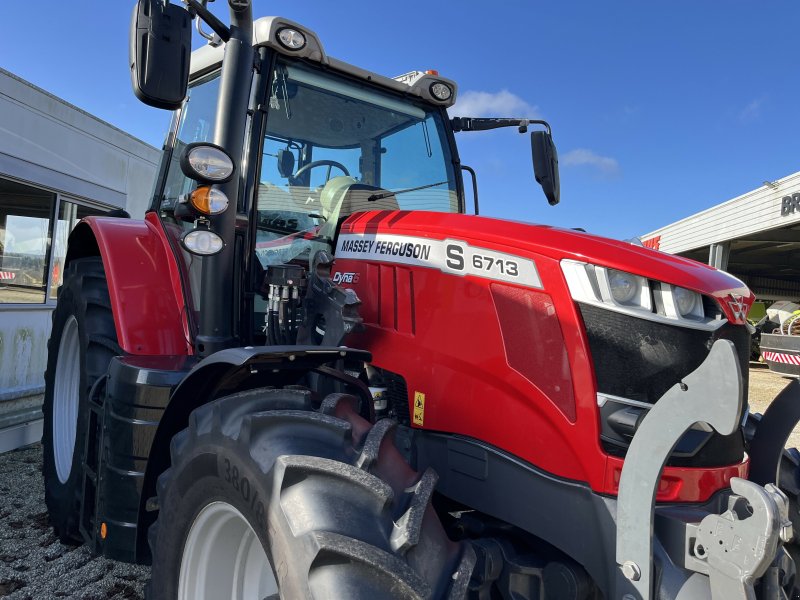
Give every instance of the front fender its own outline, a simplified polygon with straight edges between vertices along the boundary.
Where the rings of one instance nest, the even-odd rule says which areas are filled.
[[[160,418],[149,448],[147,464],[139,500],[139,516],[137,536],[137,560],[148,560],[147,530],[156,517],[148,501],[156,496],[156,484],[161,473],[170,466],[170,445],[174,436],[189,426],[189,417],[193,410],[215,399],[237,391],[268,386],[281,387],[297,383],[305,374],[315,371],[341,381],[346,381],[358,389],[364,400],[371,401],[371,394],[365,384],[334,370],[325,371],[326,366],[341,360],[366,363],[373,359],[369,352],[343,347],[303,346],[250,346],[221,350],[207,357],[193,366],[171,393],[168,404]]]
[[[192,355],[185,303],[177,264],[161,225],[154,213],[148,213],[145,220],[124,219],[111,217],[87,217],[78,224],[70,235],[66,262],[83,256],[99,254],[103,261],[118,341],[124,352],[134,355]]]

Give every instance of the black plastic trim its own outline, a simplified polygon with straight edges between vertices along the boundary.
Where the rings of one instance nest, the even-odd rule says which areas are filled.
[[[140,501],[154,438],[160,421],[169,403],[172,391],[184,378],[195,361],[188,356],[129,356],[113,358],[109,367],[105,400],[102,407],[101,451],[92,534],[96,551],[110,558],[130,562],[140,560],[137,551],[137,530],[140,518]],[[100,534],[101,523],[106,524],[106,537]]]

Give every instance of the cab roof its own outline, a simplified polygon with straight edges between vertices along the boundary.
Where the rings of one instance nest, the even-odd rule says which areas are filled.
[[[457,84],[449,79],[428,73],[414,72],[393,79],[355,66],[327,55],[316,33],[297,23],[283,17],[261,17],[254,22],[253,46],[257,47],[266,46],[286,56],[306,59],[318,63],[347,75],[369,82],[394,91],[413,95],[437,106],[450,107],[455,103],[457,92]],[[191,56],[190,80],[216,69],[221,64],[224,53],[224,42],[215,45],[209,44],[193,52]],[[306,44],[298,50],[290,50],[279,44],[277,34],[283,28],[290,28],[302,33],[306,39]],[[430,91],[431,86],[438,82],[444,83],[452,89],[451,97],[444,101],[437,99]]]

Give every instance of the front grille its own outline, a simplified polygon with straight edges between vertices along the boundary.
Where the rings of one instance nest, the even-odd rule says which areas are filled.
[[[719,339],[727,339],[734,343],[740,363],[746,404],[747,396],[750,335],[745,327],[727,323],[714,331],[692,329],[652,321],[582,303],[578,303],[585,325],[596,376],[598,392],[653,404],[669,389],[698,367],[706,358],[714,342]],[[670,465],[699,467],[722,466],[738,462],[742,459],[744,450],[742,435],[739,431],[729,436],[705,435],[690,432],[684,438],[669,461]],[[602,409],[602,432],[601,441],[606,451],[613,455],[624,456],[631,438],[610,425],[608,417],[614,408],[609,406]],[[727,377],[733,374],[720,373],[720,377]]]
[[[728,339],[734,343],[740,362],[746,399],[747,393],[750,335],[745,326],[726,324],[712,332],[664,324],[585,304],[578,303],[586,327],[597,379],[598,391],[650,403],[654,403],[671,387],[697,368],[706,358],[714,342],[719,339]]]

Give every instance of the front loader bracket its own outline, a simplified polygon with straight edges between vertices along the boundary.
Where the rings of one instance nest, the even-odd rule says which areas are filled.
[[[738,428],[743,406],[743,381],[735,347],[729,340],[717,340],[706,359],[699,367],[670,389],[656,402],[640,424],[628,450],[621,475],[618,498],[616,557],[618,568],[615,597],[648,600],[653,597],[653,530],[655,497],[662,470],[673,449],[685,432],[697,423],[705,423],[723,435],[731,434]]]

